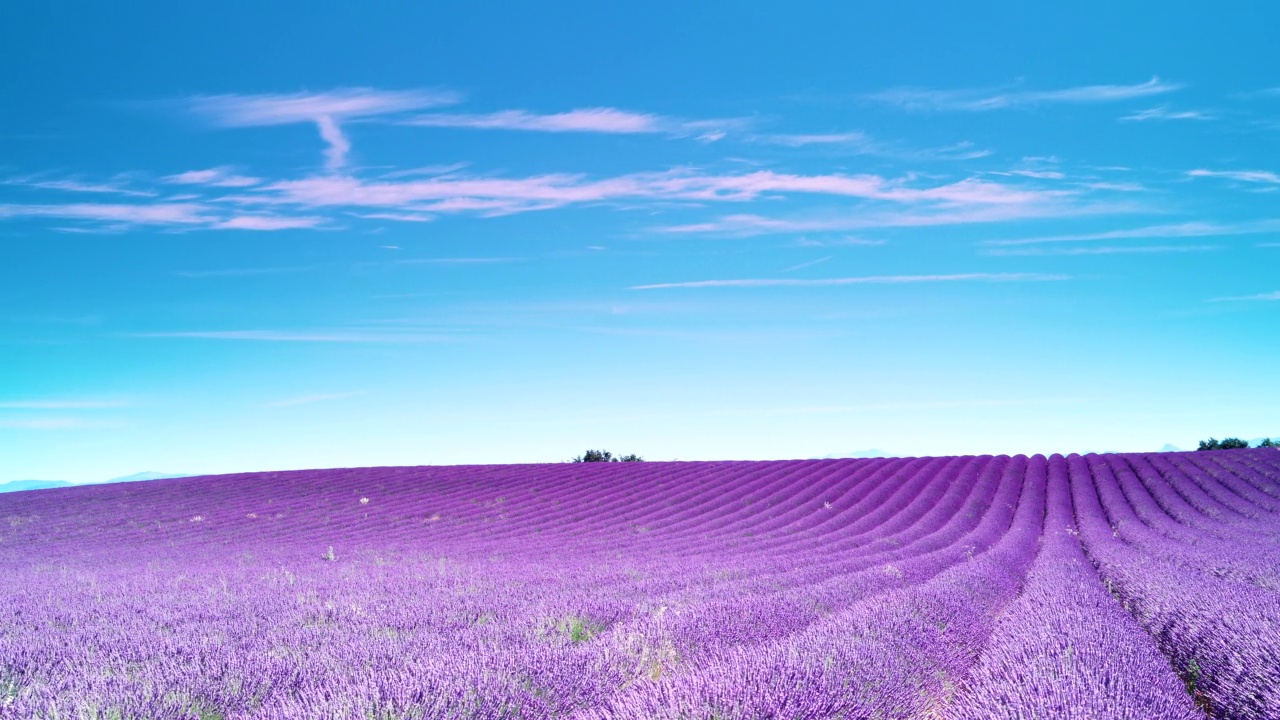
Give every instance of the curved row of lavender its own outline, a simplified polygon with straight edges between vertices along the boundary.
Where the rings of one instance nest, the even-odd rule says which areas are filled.
[[[46,490],[0,495],[0,718],[238,719],[617,718],[1280,718],[1280,451],[1243,450],[1213,453],[793,461],[388,468],[247,474]]]

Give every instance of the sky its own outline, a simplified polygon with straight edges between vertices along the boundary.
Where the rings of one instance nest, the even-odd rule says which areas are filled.
[[[1094,3],[987,2],[978,8],[906,1],[897,3],[302,3],[7,3],[0,15],[0,303],[0,478],[92,481],[142,471],[209,473],[320,467],[565,461],[591,447],[658,460],[806,458],[877,448],[898,455],[1154,450],[1210,437],[1280,435],[1280,82],[1273,35],[1280,13],[1273,3]]]

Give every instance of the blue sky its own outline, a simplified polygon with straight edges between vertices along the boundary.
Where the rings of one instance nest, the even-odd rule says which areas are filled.
[[[0,281],[0,481],[30,478],[90,481],[144,470],[202,472],[359,465],[563,461],[591,446],[665,459],[814,457],[875,447],[897,454],[1146,450],[1216,435],[1280,435],[1280,151],[1280,85],[1271,33],[1280,14],[1270,3],[1202,4],[1074,4],[1068,9],[994,2],[979,10],[910,2],[849,9],[649,2],[629,10],[584,3],[377,4],[251,3],[9,6],[0,13]]]

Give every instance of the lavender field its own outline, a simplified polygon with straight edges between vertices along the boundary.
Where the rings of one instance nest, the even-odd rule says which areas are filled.
[[[1251,718],[1280,718],[1280,451],[1261,449],[1209,453],[441,467],[405,467],[243,474],[13,493],[0,499],[0,717],[77,719],[354,718],[381,720],[441,718]]]

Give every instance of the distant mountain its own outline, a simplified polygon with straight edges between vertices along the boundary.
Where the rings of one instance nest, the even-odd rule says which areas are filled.
[[[181,474],[147,471],[136,473],[131,475],[114,478],[100,482],[107,483],[132,482],[162,479],[188,477],[192,477],[192,474]]]
[[[865,450],[843,453],[837,453],[824,456],[820,459],[837,459],[870,458],[891,457],[888,453],[878,449],[869,449]]]
[[[0,484],[0,493],[42,489],[71,486],[71,482],[56,480],[19,480]]]
[[[1184,450],[1172,444],[1167,443],[1157,451],[1159,452],[1184,452]]]
[[[55,488],[60,487],[68,487],[77,485],[117,483],[145,481],[171,478],[192,477],[192,474],[181,474],[147,471],[100,481],[92,481],[85,483],[75,483],[58,480],[51,481],[41,480],[20,480],[0,484],[0,492],[9,492]]]

